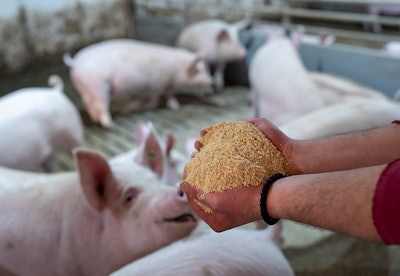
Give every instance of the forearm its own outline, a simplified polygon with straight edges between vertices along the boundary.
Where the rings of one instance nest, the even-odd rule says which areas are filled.
[[[325,138],[301,141],[296,141],[294,148],[292,146],[294,162],[303,173],[314,173],[334,171],[384,164],[400,156],[400,126],[394,123],[393,124],[380,128],[352,134],[340,135]]]
[[[353,236],[374,241],[381,241],[373,222],[372,211],[373,198],[375,190],[380,174],[385,166],[386,165],[336,172],[293,176],[284,178],[277,181],[273,185],[269,193],[267,200],[267,207],[272,217],[283,218]]]

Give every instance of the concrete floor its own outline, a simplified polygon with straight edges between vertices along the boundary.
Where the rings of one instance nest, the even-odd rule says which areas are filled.
[[[170,130],[178,139],[177,149],[183,152],[185,139],[190,135],[198,135],[201,128],[222,121],[250,118],[252,113],[251,109],[247,102],[247,97],[250,90],[246,87],[229,87],[219,94],[210,97],[204,98],[201,93],[185,93],[179,94],[178,99],[183,107],[178,111],[172,111],[165,108],[135,112],[126,116],[119,116],[115,118],[116,126],[110,130],[105,130],[96,125],[92,124],[82,109],[82,117],[85,123],[85,136],[88,147],[99,150],[109,157],[128,150],[134,146],[132,135],[138,121],[151,120],[162,135]],[[400,275],[400,247],[394,246],[390,247],[380,244],[365,241],[317,229],[291,222],[285,220],[282,247],[296,274],[305,276],[318,275]],[[50,67],[43,71],[33,70],[25,73],[4,75],[0,76],[0,95],[18,88],[34,86],[47,86],[47,76],[52,73],[56,73],[62,76],[65,82],[65,89],[71,98],[81,108],[80,100],[69,81],[69,76],[64,66],[56,65]],[[61,171],[74,169],[71,157],[63,155],[58,155],[55,161],[55,171]]]

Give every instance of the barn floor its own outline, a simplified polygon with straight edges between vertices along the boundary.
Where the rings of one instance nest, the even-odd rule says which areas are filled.
[[[251,110],[247,102],[247,98],[249,90],[247,87],[228,87],[221,93],[204,98],[201,93],[195,91],[190,93],[186,92],[179,94],[178,99],[183,107],[178,111],[172,111],[165,108],[135,112],[126,116],[119,116],[115,118],[115,126],[108,131],[90,122],[85,112],[82,111],[82,117],[85,124],[85,135],[87,147],[101,151],[108,157],[121,153],[134,147],[133,133],[136,125],[139,121],[151,121],[162,136],[168,132],[173,133],[177,139],[177,149],[183,153],[185,140],[190,134],[198,135],[201,128],[219,122],[247,118],[251,117]],[[298,275],[400,275],[400,247],[389,247],[379,244],[360,240],[285,221],[283,237],[283,250]],[[49,74],[55,73],[60,75],[65,81],[65,90],[81,110],[81,104],[80,99],[71,85],[66,67],[60,65],[55,65],[46,68],[46,70],[31,70],[25,73],[0,75],[0,95],[18,88],[36,86],[47,86],[47,78]],[[73,170],[74,166],[69,155],[58,154],[55,159],[55,171]]]

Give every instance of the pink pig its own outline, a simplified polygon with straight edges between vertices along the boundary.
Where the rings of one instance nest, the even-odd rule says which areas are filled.
[[[240,44],[238,32],[249,24],[246,20],[231,24],[221,20],[214,19],[212,20],[205,20],[196,22],[184,28],[177,39],[176,45],[179,47],[185,48],[195,52],[201,53],[209,64],[215,65],[214,84],[217,89],[222,89],[224,85],[223,73],[227,62],[237,60],[244,59],[247,54],[247,50]]]
[[[251,89],[251,95],[255,112],[254,117],[264,117],[270,120],[278,126],[304,114],[322,107],[324,103],[315,84],[310,77],[308,71],[304,66],[295,47],[290,40],[282,36],[271,36],[266,43],[261,46],[256,52],[249,66],[249,77]]]
[[[165,96],[169,107],[176,110],[180,105],[174,96],[174,87],[210,87],[212,82],[211,77],[201,57],[189,51],[173,47],[127,39],[113,39],[91,45],[81,50],[73,58],[64,54],[64,61],[70,68],[70,74],[73,84],[80,94],[84,105],[92,120],[99,123],[105,128],[111,127],[112,121],[109,109],[111,99],[123,104],[124,113],[146,108],[154,108],[158,106],[161,97]]]
[[[279,247],[278,242],[280,234],[280,225],[275,225],[262,230],[256,230],[236,228],[219,233],[213,232],[204,232],[196,236],[176,242],[130,264],[111,274],[111,276],[152,275],[157,275],[161,273],[163,275],[189,275],[193,276],[210,275],[218,276],[233,275],[271,275],[292,276],[294,273],[289,263]]]
[[[23,170],[36,170],[41,166],[46,171],[51,171],[52,167],[52,155],[57,151],[64,151],[72,155],[72,149],[84,144],[83,127],[79,112],[75,106],[63,92],[63,83],[60,77],[53,75],[49,77],[50,88],[42,87],[38,87],[19,89],[0,98],[0,147],[0,166]]]
[[[142,166],[129,162],[120,162],[110,165],[102,155],[93,151],[80,149],[75,151],[75,159],[78,172],[48,174],[32,173],[0,168],[0,271],[6,271],[13,275],[106,275],[158,249],[191,233],[197,223],[184,195],[177,187],[161,185],[154,173]]]

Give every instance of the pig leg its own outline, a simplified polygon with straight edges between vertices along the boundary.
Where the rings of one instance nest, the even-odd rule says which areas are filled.
[[[214,85],[213,83],[214,92],[218,92],[222,90],[223,89],[225,84],[224,79],[224,71],[227,63],[221,62],[217,64],[214,74]]]
[[[180,107],[180,105],[175,96],[174,89],[172,87],[168,87],[165,92],[164,94],[166,98],[167,103],[166,103],[168,107],[169,108],[173,110],[178,110]]]
[[[82,100],[86,110],[93,121],[100,123],[100,125],[106,128],[111,127],[112,123],[111,115],[109,111],[110,99],[110,94],[111,88],[110,84],[102,79],[96,78],[87,77],[83,78],[75,78],[74,83],[82,98]]]

